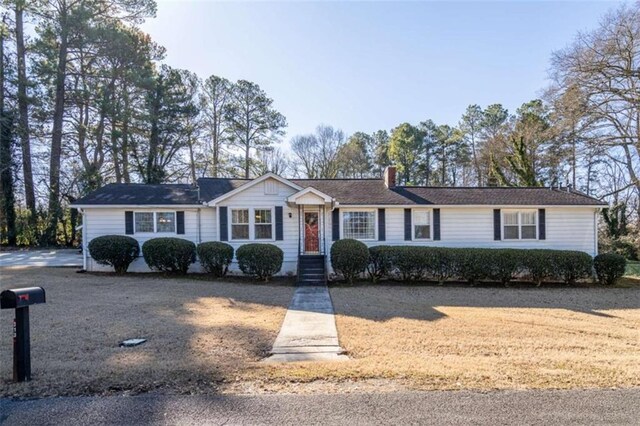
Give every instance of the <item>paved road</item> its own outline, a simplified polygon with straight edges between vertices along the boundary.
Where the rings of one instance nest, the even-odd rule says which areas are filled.
[[[0,267],[30,266],[31,267],[81,267],[83,263],[82,255],[80,254],[78,249],[52,249],[50,250],[24,250],[0,252]]]
[[[640,389],[625,390],[551,391],[509,391],[484,393],[464,391],[438,392],[410,392],[379,394],[289,395],[237,396],[170,396],[148,395],[138,396],[57,398],[21,401],[0,400],[0,423],[4,425],[43,425],[150,424],[211,425],[234,424],[292,424],[299,425],[330,424],[355,426],[361,424],[435,424],[442,425],[481,424],[502,425],[511,424],[548,425],[552,424],[571,425],[619,425],[638,424],[640,417]]]

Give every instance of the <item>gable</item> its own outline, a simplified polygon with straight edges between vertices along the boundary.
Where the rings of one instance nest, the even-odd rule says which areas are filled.
[[[279,204],[283,204],[289,196],[297,192],[296,189],[282,182],[272,178],[268,178],[253,185],[241,187],[239,191],[209,203],[209,205],[232,206],[236,205],[259,206],[263,206]]]

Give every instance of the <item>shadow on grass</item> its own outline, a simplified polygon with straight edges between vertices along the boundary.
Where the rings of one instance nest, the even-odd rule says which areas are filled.
[[[446,317],[437,307],[503,308],[560,309],[583,313],[604,318],[616,318],[616,316],[603,311],[622,309],[640,309],[640,287],[624,288],[595,287],[591,286],[569,287],[559,284],[539,288],[527,283],[513,283],[508,289],[500,285],[486,284],[472,287],[465,283],[448,283],[444,286],[424,282],[408,284],[400,282],[388,281],[374,285],[359,282],[354,285],[332,285],[330,289],[336,313],[349,316],[354,316],[377,321],[385,321],[396,317],[429,321],[437,320]]]
[[[2,288],[42,285],[47,291],[47,303],[33,308],[31,314],[32,382],[15,384],[11,382],[12,355],[11,344],[11,325],[14,311],[0,311],[0,397],[18,397],[66,395],[94,395],[149,392],[154,390],[178,393],[215,393],[223,382],[232,381],[246,369],[265,356],[270,349],[280,325],[273,308],[287,309],[294,288],[283,285],[247,285],[184,279],[148,278],[132,275],[77,274],[71,270],[35,268],[28,270],[2,271]],[[118,343],[128,338],[147,338],[147,343],[131,348],[120,348]]]

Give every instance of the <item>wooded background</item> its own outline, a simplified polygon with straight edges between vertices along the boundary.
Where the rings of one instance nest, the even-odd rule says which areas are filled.
[[[318,126],[314,133],[285,138],[286,118],[274,108],[272,99],[255,83],[247,81],[232,82],[219,75],[203,76],[163,64],[165,50],[138,28],[143,21],[156,15],[154,0],[2,0],[0,36],[0,242],[4,245],[72,245],[77,243],[77,213],[67,204],[106,183],[193,183],[199,177],[254,177],[269,171],[288,177],[333,178],[377,178],[388,164],[397,165],[400,184],[448,186],[568,186],[609,202],[612,208],[605,212],[601,237],[604,248],[624,252],[629,257],[638,256],[640,213],[640,3],[619,7],[603,17],[598,28],[577,35],[572,43],[551,55],[550,86],[540,90],[544,95],[510,112],[500,104],[467,106],[458,123],[440,124],[428,119],[418,123],[400,123],[396,128],[348,135],[326,123]],[[288,140],[290,148],[280,147]]]

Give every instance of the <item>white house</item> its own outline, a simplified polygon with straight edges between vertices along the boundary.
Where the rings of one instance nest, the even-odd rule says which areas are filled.
[[[389,166],[383,179],[287,179],[270,173],[255,179],[201,178],[196,185],[174,184],[153,185],[141,184],[109,184],[76,201],[72,206],[79,209],[83,216],[85,270],[104,269],[88,256],[87,243],[100,235],[130,235],[141,242],[160,236],[176,236],[197,243],[208,241],[225,241],[236,248],[251,241],[275,244],[284,251],[284,262],[280,274],[295,274],[301,256],[327,256],[334,241],[344,238],[358,239],[369,245],[414,245],[454,247],[531,248],[577,250],[596,256],[598,211],[607,204],[577,191],[565,188],[531,187],[438,187],[396,186],[394,168]],[[130,271],[149,271],[140,257],[130,266]],[[191,270],[197,271],[200,265],[194,264]],[[234,261],[231,270],[238,270]]]

